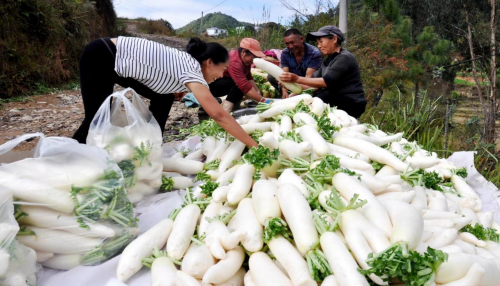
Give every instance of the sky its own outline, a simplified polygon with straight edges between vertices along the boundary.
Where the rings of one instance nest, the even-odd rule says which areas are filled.
[[[114,6],[118,17],[134,18],[143,17],[150,19],[164,19],[168,21],[177,29],[201,17],[201,11],[205,14],[215,12],[221,12],[225,14],[230,15],[240,21],[252,23],[260,23],[270,21],[285,24],[289,21],[294,12],[287,9],[283,6],[279,0],[195,0],[113,0]],[[306,8],[309,9],[314,9],[317,0],[286,0],[290,3],[297,7],[302,11]],[[270,10],[269,20],[263,18],[263,6]],[[332,2],[338,3],[338,0],[329,0]]]

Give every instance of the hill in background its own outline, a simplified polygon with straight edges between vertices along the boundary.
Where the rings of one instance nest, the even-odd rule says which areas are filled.
[[[216,27],[224,29],[233,28],[240,26],[254,26],[253,24],[245,22],[241,22],[231,16],[224,14],[220,12],[214,12],[216,13],[211,13],[204,15],[203,20],[203,30],[212,27]],[[189,32],[200,33],[201,17],[176,30],[176,32],[180,33],[185,32]]]

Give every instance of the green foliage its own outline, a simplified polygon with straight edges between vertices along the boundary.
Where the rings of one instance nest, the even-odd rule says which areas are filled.
[[[78,76],[78,60],[86,43],[99,37],[116,35],[116,17],[111,0],[96,1],[84,0],[79,1],[69,0],[6,0],[0,2],[0,39],[2,39],[0,46],[0,98],[5,98],[42,89],[48,87],[73,81]]]
[[[169,22],[165,20],[161,19],[159,20],[150,20],[138,22],[137,27],[138,30],[143,33],[150,34],[162,35],[171,36],[175,35],[175,31],[170,23],[171,22]]]
[[[498,232],[494,229],[490,228],[486,228],[481,225],[481,224],[477,223],[473,226],[469,224],[460,229],[459,232],[467,232],[472,234],[477,238],[484,241],[488,241],[488,240],[496,242],[500,242],[500,236]]]
[[[367,270],[357,269],[361,274],[366,275],[374,274],[382,278],[382,280],[389,282],[391,279],[395,278],[409,286],[418,286],[431,285],[435,278],[435,274],[438,267],[447,260],[448,255],[442,251],[433,249],[428,247],[426,253],[422,254],[416,251],[409,251],[406,245],[399,243],[374,256],[372,252],[368,255],[367,264],[371,267]]]
[[[224,28],[222,29],[234,28],[242,26],[252,26],[252,24],[244,22],[240,22],[231,16],[218,12],[214,12],[216,13],[211,13],[204,15],[203,20],[203,32],[208,28],[213,27]],[[180,33],[191,31],[197,34],[201,33],[200,29],[201,21],[201,17],[196,20],[192,21],[186,25],[176,30]]]

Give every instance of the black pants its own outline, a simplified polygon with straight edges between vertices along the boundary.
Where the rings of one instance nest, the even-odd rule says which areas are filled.
[[[224,77],[219,79],[218,79],[213,82],[209,85],[210,92],[216,97],[221,97],[227,95],[226,100],[233,103],[237,105],[242,99],[244,95],[242,91],[238,87],[233,80],[229,77]]]
[[[98,39],[86,45],[80,59],[80,81],[83,103],[85,111],[85,117],[81,125],[72,137],[81,143],[85,143],[90,125],[96,113],[106,98],[113,93],[114,84],[118,84],[123,87],[133,89],[139,94],[151,100],[149,109],[159,124],[162,132],[163,133],[168,116],[174,100],[173,94],[159,94],[153,91],[149,88],[133,78],[125,78],[118,76],[114,69],[115,63],[116,47],[108,37],[103,39]]]

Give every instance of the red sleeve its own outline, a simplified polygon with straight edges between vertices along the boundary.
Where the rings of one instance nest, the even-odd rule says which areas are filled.
[[[253,80],[254,80],[253,75],[252,75],[250,70],[247,74],[247,78],[246,76],[247,80],[250,80],[248,81]]]
[[[231,61],[228,70],[230,76],[238,87],[243,93],[244,94],[248,93],[252,88],[252,86],[249,80],[253,80],[251,73],[247,74],[246,73],[243,66],[241,62],[233,61]]]

